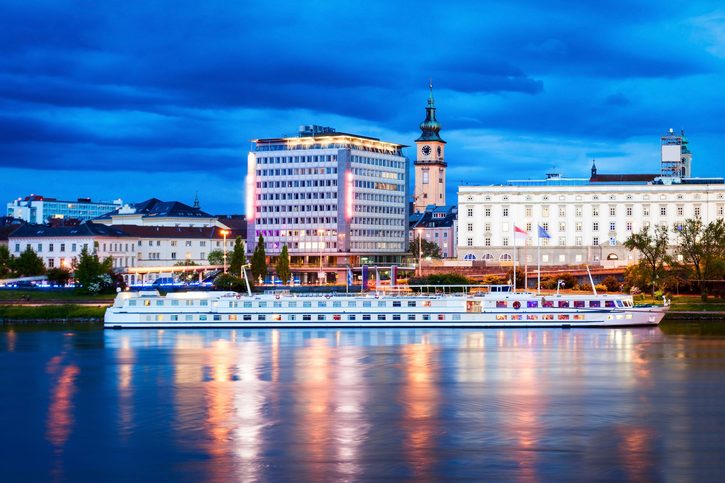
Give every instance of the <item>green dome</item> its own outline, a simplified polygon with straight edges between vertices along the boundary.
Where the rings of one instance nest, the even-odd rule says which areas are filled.
[[[428,101],[428,105],[426,108],[426,118],[419,126],[422,132],[421,136],[415,141],[432,141],[445,142],[440,138],[439,133],[441,129],[441,124],[437,121],[435,112],[436,110],[432,90],[432,83],[430,86],[430,95]]]

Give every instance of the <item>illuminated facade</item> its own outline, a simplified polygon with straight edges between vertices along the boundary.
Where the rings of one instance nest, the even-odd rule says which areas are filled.
[[[53,198],[48,198],[38,195],[30,195],[7,203],[7,216],[23,220],[29,223],[40,224],[47,223],[53,219],[74,219],[85,221],[95,218],[117,209],[121,206],[123,200],[119,199],[110,202],[95,202],[88,198],[79,198],[75,201],[64,201]]]
[[[406,210],[407,188],[407,161],[402,151],[405,146],[368,137],[336,132],[331,128],[304,125],[296,137],[254,140],[253,148],[248,157],[247,193],[248,253],[255,249],[259,234],[264,237],[266,254],[277,256],[286,244],[294,265],[318,262],[327,266],[343,266],[373,259],[383,263],[382,257],[400,256],[406,252],[408,243]]]
[[[446,206],[446,181],[445,142],[439,135],[441,127],[436,118],[436,112],[431,83],[429,99],[427,103],[425,120],[420,124],[421,134],[415,142],[417,147],[415,166],[415,179],[414,212],[424,212],[429,205]]]

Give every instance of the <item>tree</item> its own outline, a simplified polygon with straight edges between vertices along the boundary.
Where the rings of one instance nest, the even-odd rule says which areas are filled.
[[[192,270],[180,273],[178,277],[180,281],[187,283],[194,282],[198,277],[196,273]],[[175,266],[190,266],[188,267],[198,266],[198,264],[192,260],[183,260],[185,261],[180,261],[175,264]]]
[[[246,257],[244,252],[245,248],[241,237],[237,235],[231,257],[229,269],[232,274],[236,275],[241,276],[241,270],[242,266],[246,264]]]
[[[638,263],[645,268],[648,277],[647,282],[652,285],[652,292],[653,296],[660,276],[664,274],[664,267],[669,261],[669,257],[667,253],[668,245],[668,231],[666,227],[662,226],[658,226],[651,234],[647,225],[638,233],[634,233],[624,242],[624,246],[630,250],[637,250],[641,253],[642,257]]]
[[[71,277],[71,273],[68,269],[62,268],[52,268],[48,269],[46,274],[48,281],[51,285],[62,286],[66,286]]]
[[[410,242],[409,247],[409,252],[416,260],[419,265],[420,262],[419,255],[424,258],[429,257],[439,259],[441,258],[441,252],[440,248],[436,243],[430,242],[418,236],[416,236],[413,241]]]
[[[619,292],[622,284],[616,277],[612,276],[607,276],[602,280],[601,284],[605,286],[608,292]]]
[[[21,253],[19,257],[15,259],[13,264],[15,272],[17,276],[35,276],[45,274],[45,267],[42,260],[31,248],[27,248],[24,252]]]
[[[517,289],[525,289],[525,272],[521,268],[517,268],[516,273],[516,281]],[[513,277],[512,279],[513,272],[513,268],[507,271],[506,276],[507,282],[513,284]]]
[[[210,252],[207,258],[210,265],[223,265],[224,259],[224,252],[221,250],[215,250]]]
[[[267,274],[266,255],[264,245],[264,238],[260,233],[251,261],[251,267],[253,278],[256,280],[260,278],[264,279]]]
[[[683,224],[676,225],[674,229],[678,237],[677,253],[681,255],[685,261],[691,265],[696,280],[701,290],[705,289],[705,280],[721,278],[725,269],[725,223],[724,219],[718,219],[705,225],[700,218],[686,220]]]
[[[8,247],[5,245],[0,245],[0,278],[8,278],[12,274],[14,262],[14,257],[10,253]]]
[[[221,273],[214,279],[213,284],[216,289],[221,290],[231,290],[239,292],[246,292],[246,285],[245,280],[241,278],[230,273]],[[250,286],[251,289],[251,283]]]
[[[74,264],[76,286],[79,291],[92,294],[97,294],[106,291],[110,291],[114,285],[114,278],[111,273],[113,262],[110,256],[101,262],[96,252],[89,254],[84,246],[78,259]]]
[[[290,263],[288,251],[286,244],[284,244],[282,250],[277,260],[275,268],[277,275],[282,281],[286,285],[290,279],[291,275],[290,267],[289,265]]]

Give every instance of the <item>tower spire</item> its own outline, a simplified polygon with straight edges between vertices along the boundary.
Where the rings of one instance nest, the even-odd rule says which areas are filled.
[[[436,118],[436,111],[433,93],[433,88],[432,77],[429,81],[429,89],[430,91],[426,109],[426,118],[419,126],[422,132],[422,133],[416,141],[434,141],[445,142],[440,138],[439,133],[441,129],[441,125]]]

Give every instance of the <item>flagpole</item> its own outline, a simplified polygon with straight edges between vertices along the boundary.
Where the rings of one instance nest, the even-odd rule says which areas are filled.
[[[512,224],[513,230],[512,229],[513,239],[513,276],[512,274],[513,282],[513,291],[515,294],[517,286],[516,281],[516,233],[515,224]]]
[[[524,288],[525,292],[528,288],[528,260],[527,253],[528,239],[528,235],[527,235],[524,241],[525,243],[524,247],[525,269]]]

